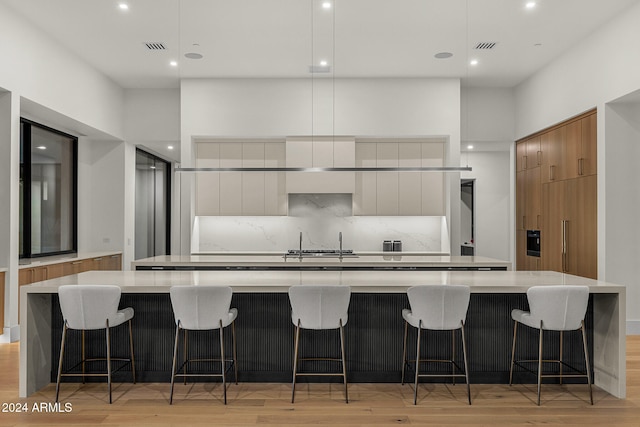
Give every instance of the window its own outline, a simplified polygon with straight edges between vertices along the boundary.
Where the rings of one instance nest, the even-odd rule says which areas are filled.
[[[77,138],[61,132],[25,119],[21,119],[20,207],[19,254],[20,258],[27,258],[73,252],[77,251]]]

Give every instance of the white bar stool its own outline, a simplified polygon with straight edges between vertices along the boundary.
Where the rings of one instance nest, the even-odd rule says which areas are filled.
[[[408,288],[407,293],[411,309],[403,309],[402,314],[405,321],[402,373],[401,383],[404,384],[405,368],[415,361],[414,396],[414,405],[417,404],[418,381],[420,377],[452,377],[455,385],[455,377],[464,377],[467,385],[468,399],[470,405],[471,401],[468,370],[466,343],[464,331],[464,325],[470,298],[470,288],[465,285],[425,285]],[[448,360],[420,359],[420,337],[422,329],[429,330],[452,330],[452,359]],[[419,374],[419,366],[424,362],[450,363],[452,367],[452,374]],[[462,339],[464,366],[464,374],[457,374],[455,369],[461,370],[455,360],[455,330],[460,330]],[[416,360],[407,360],[407,341],[409,324],[417,329]]]
[[[294,404],[296,380],[298,376],[342,376],[345,390],[345,402],[348,403],[348,396],[344,339],[344,328],[348,319],[348,310],[350,299],[350,286],[312,286],[298,285],[290,287],[288,292],[292,310],[292,321],[296,328],[293,372],[292,395],[291,402]],[[340,335],[341,358],[330,358],[326,357],[316,358],[299,358],[299,351],[300,333],[301,329],[324,330],[339,329]],[[342,373],[298,373],[298,361],[317,360],[339,361],[342,365]]]
[[[175,377],[184,377],[185,381],[187,377],[222,377],[224,404],[227,405],[227,394],[226,373],[229,369],[234,368],[235,381],[237,385],[237,370],[235,320],[237,316],[237,309],[230,307],[233,290],[229,287],[209,286],[171,286],[170,291],[170,296],[176,323],[176,329],[172,368],[170,399],[172,405]],[[187,330],[215,330],[219,330],[220,344],[220,359],[188,359]],[[221,362],[221,374],[202,374],[194,373],[190,374],[186,372],[187,365],[193,362]],[[230,324],[232,328],[232,359],[225,359],[224,344],[224,328]],[[176,369],[178,344],[180,330],[184,330],[184,361],[180,367]],[[180,369],[184,369],[183,373],[179,374]],[[231,363],[226,367],[227,362]]]
[[[538,366],[537,377],[537,405],[540,405],[541,383],[542,378],[560,378],[560,385],[564,377],[586,377],[589,385],[590,401],[593,406],[592,386],[584,320],[588,303],[589,291],[588,286],[534,286],[528,289],[527,296],[530,312],[517,309],[512,310],[512,318],[514,322],[514,331],[510,372],[510,385],[512,384],[514,364],[528,370],[521,362],[537,362]],[[581,330],[586,369],[586,374],[582,373],[573,367],[563,362],[563,332]],[[515,360],[517,329],[519,323],[539,330],[539,352],[537,360]],[[560,331],[560,352],[558,360],[543,360],[543,330]],[[559,363],[559,374],[542,374],[542,363]],[[563,374],[563,367],[567,367],[580,374]]]
[[[135,383],[135,364],[131,320],[134,315],[134,310],[130,308],[118,310],[122,290],[116,285],[67,285],[59,287],[58,292],[61,309],[64,321],[56,385],[56,402],[58,402],[61,377],[66,376],[81,376],[84,382],[86,376],[106,376],[108,381],[109,403],[112,403],[111,383],[112,373],[112,360],[130,362],[132,371],[133,383]],[[62,369],[67,329],[82,330],[82,360],[72,368],[82,365],[82,373],[63,373]],[[112,358],[110,346],[110,328],[118,326],[128,321],[129,331],[130,358]],[[85,354],[85,331],[105,329],[106,335],[106,357],[86,359]],[[85,366],[86,362],[107,360],[107,373],[85,373]]]

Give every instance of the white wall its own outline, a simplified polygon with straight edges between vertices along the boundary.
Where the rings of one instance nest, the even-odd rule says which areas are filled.
[[[180,139],[180,89],[126,89],[124,97],[124,136],[127,141],[144,144],[149,143],[177,143]]]
[[[0,68],[0,88],[4,88],[64,115],[70,117],[100,131],[118,138],[122,138],[123,132],[122,112],[123,108],[123,90],[112,81],[30,24],[5,6],[0,3],[0,26],[2,33],[0,40],[0,56],[3,64]]]
[[[459,161],[460,119],[460,87],[458,79],[335,79],[279,79],[192,79],[181,81],[181,155],[183,167],[193,166],[192,137],[244,136],[279,137],[291,135],[325,135],[384,136],[448,136],[447,164],[457,165]],[[193,211],[193,201],[190,177],[182,173],[181,181],[183,219],[181,224],[182,252],[189,253],[193,216],[183,214]],[[448,224],[459,224],[459,173],[449,174]],[[459,252],[459,227],[451,227],[452,253]]]
[[[78,252],[86,252],[112,250],[121,250],[125,247],[124,236],[124,190],[125,186],[124,153],[125,142],[101,141],[93,141],[82,138],[79,142],[78,155]]]
[[[511,207],[512,203],[511,192],[512,183],[510,155],[509,151],[475,151],[462,154],[461,164],[472,166],[472,172],[461,172],[461,179],[475,179],[475,255],[513,261],[511,254],[511,247],[513,236],[510,218]]]
[[[475,179],[475,254],[514,262],[513,251],[513,228],[511,218],[514,207],[513,186],[515,170],[509,153],[515,139],[515,98],[513,88],[463,88],[461,99],[462,122],[461,127],[462,136],[460,162],[461,166],[471,166],[473,171],[461,173],[461,179]],[[470,144],[474,146],[473,151],[465,148]]]
[[[633,264],[615,265],[611,261],[625,246],[624,233],[637,227],[636,220],[640,213],[634,209],[633,214],[623,218],[617,218],[622,201],[619,193],[640,184],[638,177],[625,185],[614,180],[622,176],[631,176],[635,170],[620,153],[617,136],[626,126],[620,127],[620,119],[616,110],[607,108],[607,103],[640,89],[640,60],[637,43],[640,38],[640,4],[636,4],[604,26],[516,88],[516,138],[523,137],[594,107],[598,108],[598,275],[600,279],[614,282],[621,280],[628,290],[627,307],[627,319],[640,319],[640,308],[637,290],[640,286]],[[613,215],[616,221],[609,220],[609,215]]]
[[[607,234],[605,244],[607,256],[605,262],[608,282],[627,284],[627,306],[628,332],[640,335],[640,313],[637,307],[640,300],[640,265],[638,261],[640,257],[640,229],[637,224],[640,213],[640,192],[638,188],[639,182],[637,170],[637,160],[640,153],[640,104],[611,103],[606,108],[606,126],[607,154],[606,206],[607,210],[606,223]]]

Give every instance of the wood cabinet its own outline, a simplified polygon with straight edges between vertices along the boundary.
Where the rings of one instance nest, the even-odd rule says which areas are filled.
[[[108,254],[96,257],[83,257],[70,261],[62,259],[57,262],[41,266],[31,267],[20,267],[18,277],[19,286],[26,285],[37,282],[92,270],[122,270],[122,254]]]
[[[516,146],[516,269],[521,270],[541,269],[563,272],[597,279],[597,175],[596,112],[592,111],[545,130],[533,136],[518,142]],[[540,229],[541,259],[526,256],[526,229]]]
[[[595,174],[591,176],[545,184],[543,187],[544,225],[541,235],[541,250],[543,269],[557,271],[597,279],[597,178]]]

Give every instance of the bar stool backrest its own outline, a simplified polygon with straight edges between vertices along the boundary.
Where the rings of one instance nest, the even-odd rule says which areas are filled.
[[[219,329],[221,320],[223,327],[230,324],[230,318],[229,311],[233,292],[230,287],[210,286],[194,286],[174,286],[170,288],[170,296],[176,322],[180,321],[181,328],[191,330],[204,330]]]
[[[289,288],[289,296],[292,308],[292,321],[295,325],[299,324],[301,328],[318,330],[325,329],[335,329],[340,327],[340,321],[342,321],[342,326],[346,325],[348,318],[348,310],[351,290],[349,286],[332,285],[322,286],[315,286],[297,285]]]
[[[460,328],[463,324],[466,316],[470,298],[470,288],[465,285],[424,285],[408,288],[407,293],[413,317],[422,322],[421,328],[435,330],[450,330]]]
[[[555,286],[535,286],[528,289],[527,296],[530,308],[531,318],[536,325],[541,321],[543,329],[554,330],[573,330],[580,329],[586,313],[589,295],[589,288],[586,286],[576,286],[559,285]]]
[[[118,286],[112,285],[65,285],[59,287],[58,292],[61,310],[68,327],[72,329],[86,330],[105,329],[107,319],[115,319],[117,314],[119,304],[121,295],[121,290]],[[116,326],[114,322],[110,322],[110,326]]]

